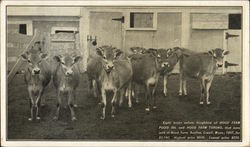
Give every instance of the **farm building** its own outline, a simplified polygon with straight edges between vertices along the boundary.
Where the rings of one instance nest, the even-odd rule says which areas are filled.
[[[86,65],[88,56],[95,53],[95,48],[91,43],[96,40],[97,46],[106,45],[111,45],[122,49],[123,51],[128,52],[130,47],[138,46],[148,48],[169,48],[178,46],[191,49],[195,51],[207,51],[216,48],[222,48],[231,52],[225,59],[228,63],[238,64],[240,66],[230,66],[227,68],[223,68],[223,72],[241,72],[241,53],[242,49],[241,40],[242,34],[241,21],[242,7],[8,7],[7,12],[8,18],[7,22],[8,36],[7,44],[8,62],[8,70],[10,71],[13,67],[29,42],[37,29],[45,39],[46,50],[51,57],[56,54],[60,53],[77,52],[77,54],[82,54],[84,59],[79,67],[82,71],[86,70]]]

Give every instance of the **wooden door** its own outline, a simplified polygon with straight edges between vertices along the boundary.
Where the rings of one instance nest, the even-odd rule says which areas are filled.
[[[224,33],[228,33],[229,35],[228,39],[226,41],[227,50],[230,51],[230,54],[227,55],[225,59],[229,64],[228,65],[232,64],[230,65],[237,64],[239,65],[237,66],[228,66],[225,70],[227,71],[225,72],[242,72],[241,66],[242,56],[242,51],[241,34],[241,30],[228,30]]]
[[[98,39],[97,40],[97,47],[100,46],[107,45],[111,45],[113,46],[121,49],[122,47],[122,25],[121,21],[117,21],[111,20],[115,18],[120,18],[122,17],[122,13],[118,12],[90,12],[90,16],[89,18],[90,22],[89,25],[90,23],[89,29],[90,27],[89,33],[89,37]],[[89,52],[90,56],[92,54],[95,54],[95,48],[91,48]]]

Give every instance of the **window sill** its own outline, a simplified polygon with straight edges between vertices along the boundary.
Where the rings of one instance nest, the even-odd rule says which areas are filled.
[[[127,31],[157,31],[157,29],[155,28],[126,28]]]

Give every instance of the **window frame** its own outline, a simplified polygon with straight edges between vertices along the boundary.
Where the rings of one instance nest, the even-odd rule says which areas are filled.
[[[137,31],[156,31],[157,29],[157,12],[151,11],[129,11],[127,14],[127,18],[128,22],[127,20],[126,30],[130,31],[134,31],[132,30]],[[153,23],[153,27],[147,28],[131,28],[130,25],[130,14],[133,13],[152,13],[153,15],[153,20],[152,18]]]

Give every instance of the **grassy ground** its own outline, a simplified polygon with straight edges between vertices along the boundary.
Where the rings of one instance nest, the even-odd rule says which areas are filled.
[[[140,94],[140,103],[138,104],[133,103],[133,108],[128,109],[126,105],[118,110],[117,116],[114,120],[110,118],[110,98],[109,100],[107,113],[108,113],[107,119],[103,121],[99,119],[100,115],[100,107],[96,98],[88,94],[88,83],[86,75],[83,75],[81,79],[81,84],[77,91],[78,107],[76,110],[78,121],[74,122],[71,122],[69,109],[61,110],[61,119],[58,121],[53,121],[56,109],[56,94],[52,84],[47,88],[43,97],[46,98],[46,106],[41,109],[41,118],[40,122],[28,122],[29,112],[28,94],[24,83],[23,76],[21,74],[16,76],[12,83],[8,87],[8,139],[57,139],[92,140],[96,139],[100,140],[105,139],[114,140],[118,139],[125,140],[151,140],[158,139],[158,127],[162,121],[193,121],[202,120],[206,121],[225,120],[240,120],[241,112],[241,75],[237,74],[234,74],[222,76],[215,76],[212,86],[210,95],[212,104],[210,106],[204,105],[199,105],[200,90],[199,81],[192,79],[188,80],[188,96],[182,97],[178,97],[179,81],[178,75],[174,75],[170,76],[168,84],[168,94],[165,98],[162,93],[163,89],[161,77],[157,92],[157,101],[158,109],[149,113],[145,113],[145,102],[143,93]]]

